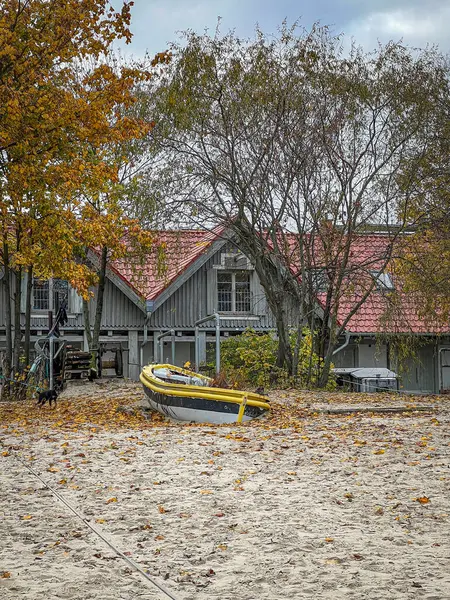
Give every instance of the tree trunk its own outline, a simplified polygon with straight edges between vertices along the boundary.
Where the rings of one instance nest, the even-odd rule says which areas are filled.
[[[84,327],[89,348],[92,355],[91,366],[91,377],[95,378],[101,376],[98,359],[100,330],[103,311],[104,297],[104,293],[106,282],[106,272],[108,251],[108,247],[103,247],[100,260],[100,266],[98,272],[99,281],[98,285],[96,307],[93,332],[91,329],[89,306],[88,301],[83,300],[83,313]]]
[[[11,290],[10,279],[9,256],[9,249],[6,237],[6,231],[4,232],[3,247],[4,275],[3,279],[5,306],[5,357],[3,363],[3,376],[6,378],[2,387],[2,397],[6,397],[9,396],[10,390],[10,382],[12,362],[12,326],[11,303]]]
[[[101,255],[99,272],[98,270],[99,281],[97,293],[97,300],[93,334],[92,339],[92,349],[98,352],[99,348],[99,342],[101,322],[103,310],[104,294],[106,279],[106,273],[108,248],[103,246]]]
[[[14,273],[15,284],[14,299],[14,335],[13,358],[13,365],[14,379],[19,375],[20,367],[20,355],[22,334],[21,331],[21,298],[22,286],[21,288],[22,280],[22,268],[20,265]]]
[[[310,331],[312,336],[310,353],[309,357],[307,374],[305,383],[306,387],[311,386],[313,379],[313,357],[315,349],[315,326],[316,322],[315,320],[314,311],[311,311],[311,316],[309,324]]]
[[[336,343],[336,318],[334,315],[331,320],[330,327],[327,331],[327,342],[326,351],[324,355],[324,360],[320,376],[319,383],[319,387],[324,387],[328,384],[333,353]]]
[[[25,316],[24,348],[24,361],[25,367],[29,366],[30,360],[30,343],[31,315],[31,301],[33,281],[33,267],[29,265],[27,273],[26,299]]]
[[[288,328],[287,328],[285,320],[284,310],[280,310],[276,316],[277,325],[278,341],[277,367],[281,368],[285,367],[289,376],[293,376],[293,361],[292,352],[290,344]]]
[[[328,348],[327,352],[325,356],[321,374],[319,382],[319,387],[325,387],[329,380],[330,371],[332,360],[333,353],[334,349],[334,344],[330,342]]]
[[[264,285],[265,281],[265,277],[263,273],[258,273],[263,289],[264,289],[269,307],[275,318],[278,338],[278,348],[276,366],[287,370],[289,376],[293,376],[293,359],[289,336],[289,325],[287,322],[284,298],[280,298],[281,294],[274,295],[269,287]]]
[[[303,316],[300,310],[298,319],[297,330],[297,334],[293,354],[293,375],[296,379],[298,376],[298,367],[299,363],[300,351],[302,343],[303,325]]]
[[[88,349],[91,350],[92,348],[92,336],[90,320],[89,303],[87,300],[83,299],[82,308],[83,306],[83,314],[84,328],[88,344]]]

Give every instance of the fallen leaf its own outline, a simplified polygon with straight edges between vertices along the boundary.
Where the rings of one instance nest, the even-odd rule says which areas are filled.
[[[385,449],[380,449],[376,451],[375,450],[373,454],[378,455],[384,454],[385,453]]]
[[[331,543],[334,542],[334,538],[330,537],[326,537],[325,540],[327,543]]]
[[[414,499],[415,500],[422,504],[426,504],[430,502],[430,499],[428,497],[424,496],[423,497],[419,497]]]
[[[109,498],[106,502],[108,504],[115,502],[118,502],[117,497],[111,497],[113,498]]]
[[[22,520],[28,520],[32,519],[32,515],[24,515],[23,517],[22,515]]]
[[[8,571],[3,571],[1,572],[0,573],[0,577],[6,579],[6,578],[10,578],[11,577],[11,573]]]

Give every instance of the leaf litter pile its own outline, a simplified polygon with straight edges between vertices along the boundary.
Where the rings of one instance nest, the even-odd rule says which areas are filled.
[[[20,461],[28,465],[122,551],[180,599],[278,600],[296,598],[348,599],[421,598],[428,600],[450,597],[449,554],[450,398],[393,398],[387,395],[338,394],[291,392],[271,394],[272,415],[240,426],[208,426],[167,422],[158,414],[144,410],[139,385],[130,384],[86,385],[60,397],[56,409],[37,409],[32,402],[0,404],[1,466],[0,504],[5,517],[0,528],[0,594],[8,600],[53,598],[111,600],[134,598],[165,598],[65,507]],[[374,407],[374,413],[326,414],[324,409]],[[396,405],[398,412],[386,414],[375,409]]]

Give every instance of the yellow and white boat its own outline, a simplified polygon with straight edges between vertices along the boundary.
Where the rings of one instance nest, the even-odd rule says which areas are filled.
[[[203,375],[169,364],[151,364],[143,368],[140,379],[151,408],[171,418],[182,421],[220,424],[246,421],[260,417],[270,410],[267,397],[256,393],[216,387],[211,387],[212,379]]]

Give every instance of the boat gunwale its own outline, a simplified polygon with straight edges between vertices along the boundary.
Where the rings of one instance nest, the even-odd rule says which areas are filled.
[[[191,377],[197,376],[211,382],[211,378],[167,364],[151,364],[144,367],[140,375],[140,380],[143,385],[156,393],[163,393],[169,395],[183,397],[203,398],[209,400],[221,402],[230,402],[236,404],[242,404],[245,398],[248,405],[258,407],[267,410],[272,408],[265,397],[253,392],[223,388],[174,383],[169,383],[161,380],[153,372],[152,368],[166,368],[173,369]],[[149,369],[151,375],[146,374]]]

